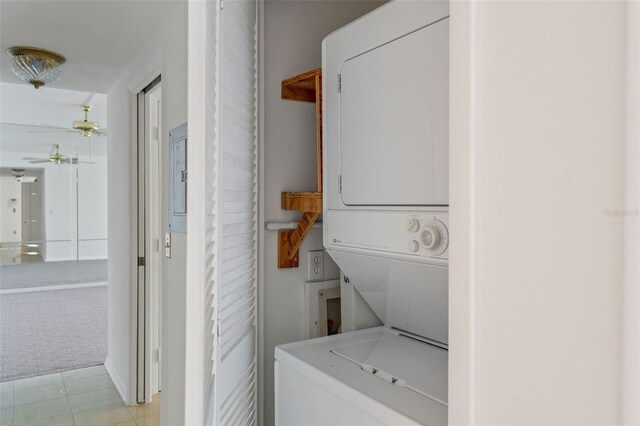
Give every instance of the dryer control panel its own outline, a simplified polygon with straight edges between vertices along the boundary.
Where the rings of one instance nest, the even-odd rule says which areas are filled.
[[[446,264],[448,260],[449,235],[448,228],[448,211],[422,211],[418,212],[402,211],[375,211],[331,210],[325,212],[324,218],[325,228],[325,247],[343,251],[368,252],[375,251],[408,260],[442,264]]]
[[[434,257],[438,257],[444,254],[448,247],[448,230],[445,224],[435,216],[431,219],[425,218],[415,217],[408,220],[407,224],[407,228],[412,234],[408,247],[410,252],[415,253],[420,253]]]

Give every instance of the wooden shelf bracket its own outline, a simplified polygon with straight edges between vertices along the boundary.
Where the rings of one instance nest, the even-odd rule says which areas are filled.
[[[279,231],[278,256],[278,268],[285,268],[298,267],[299,263],[299,247],[321,213],[316,213],[304,212],[295,230],[289,231]]]
[[[317,192],[283,192],[281,198],[281,205],[282,209],[299,211],[304,212],[296,228],[290,231],[280,231],[278,241],[278,268],[286,268],[299,267],[299,248],[307,235],[322,212],[322,88],[321,69],[316,69],[282,81],[281,98],[284,99],[305,102],[311,102],[316,104],[316,145],[317,167]]]

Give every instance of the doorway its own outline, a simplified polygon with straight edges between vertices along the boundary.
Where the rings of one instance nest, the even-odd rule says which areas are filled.
[[[43,169],[33,168],[0,168],[0,192],[2,196],[2,204],[0,216],[0,265],[44,262],[44,241],[43,186],[44,175]]]
[[[161,245],[162,223],[162,134],[162,88],[159,75],[137,95],[138,128],[137,149],[137,162],[138,168],[137,179],[138,203],[137,210],[138,232],[137,238],[138,256],[137,307],[136,386],[137,403],[150,403],[160,393],[162,381],[160,364],[161,332],[161,299],[162,265]]]

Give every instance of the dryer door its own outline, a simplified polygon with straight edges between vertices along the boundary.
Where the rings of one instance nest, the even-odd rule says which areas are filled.
[[[439,21],[343,62],[341,70],[340,105],[340,134],[342,201],[348,205],[448,205],[448,106],[449,18]]]

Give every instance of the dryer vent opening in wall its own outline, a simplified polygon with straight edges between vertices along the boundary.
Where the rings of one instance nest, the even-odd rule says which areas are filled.
[[[340,288],[332,288],[318,291],[318,317],[317,326],[318,336],[334,335],[339,333],[341,328],[341,307]]]
[[[313,338],[337,334],[341,333],[342,329],[341,294],[339,280],[330,280],[332,281],[310,282],[305,282],[305,290],[307,303],[305,308],[307,329],[306,334],[306,338]]]

